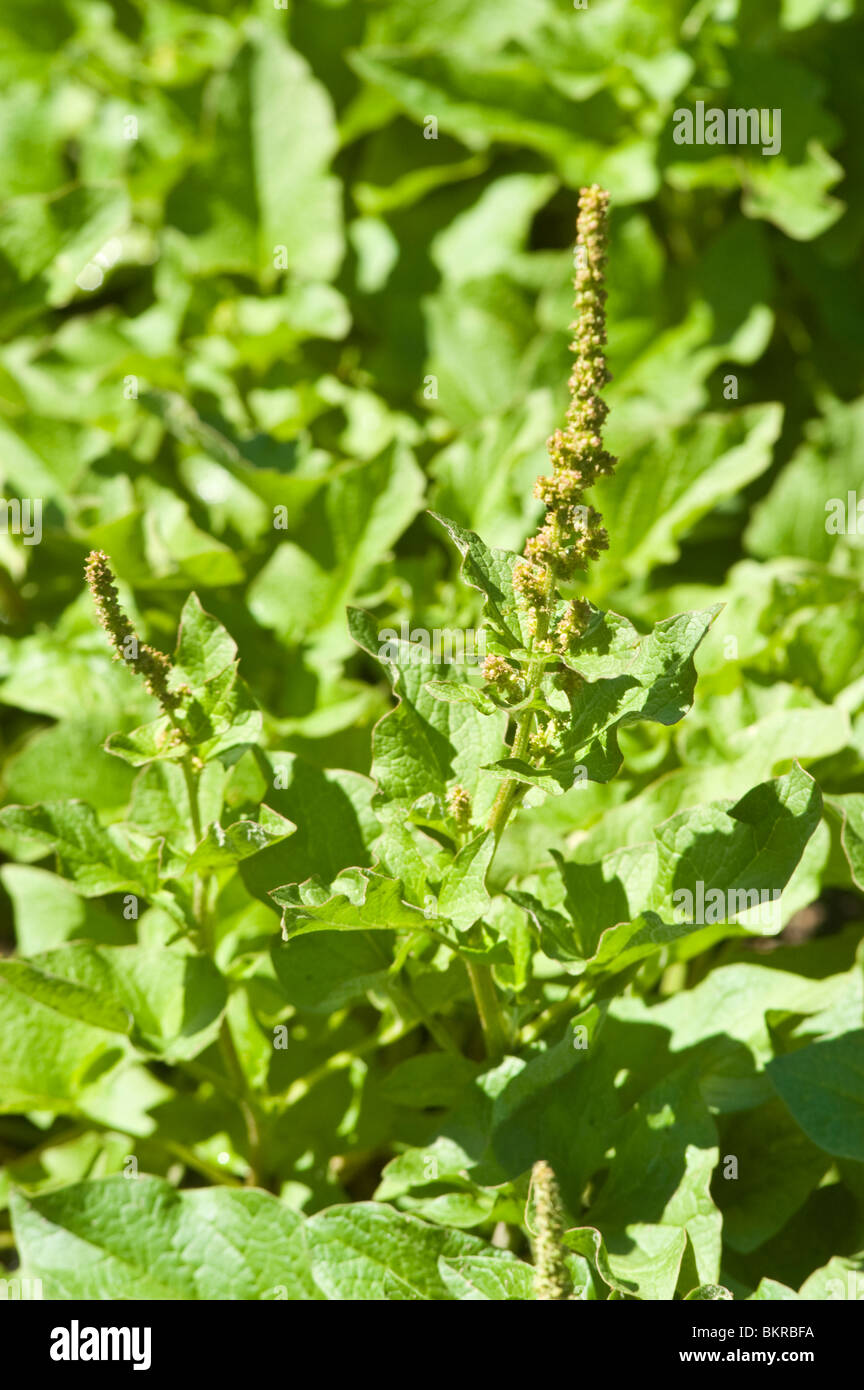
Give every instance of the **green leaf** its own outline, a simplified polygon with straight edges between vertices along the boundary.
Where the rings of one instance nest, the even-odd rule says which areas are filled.
[[[394,1103],[418,1109],[430,1107],[450,1107],[461,1095],[465,1088],[477,1075],[480,1069],[478,1064],[459,1056],[436,1052],[419,1054],[396,1064],[381,1084],[381,1094]]]
[[[127,891],[147,897],[156,889],[160,847],[152,841],[116,826],[102,827],[90,806],[79,800],[24,807],[12,806],[0,809],[0,832],[12,834],[38,851],[56,853],[60,872],[72,880],[84,897],[93,897],[112,892]]]
[[[322,650],[340,650],[344,641],[344,607],[362,590],[372,568],[380,563],[419,509],[423,494],[423,477],[409,449],[398,440],[383,450],[376,458],[344,468],[327,484],[314,516],[297,539],[283,539],[250,585],[249,609],[262,626],[276,631],[286,644],[294,645],[306,640]]]
[[[736,1172],[727,1179],[724,1169],[715,1186],[716,1198],[723,1214],[724,1240],[732,1249],[747,1253],[754,1250],[780,1231],[826,1174],[830,1161],[802,1132],[797,1123],[778,1100],[731,1118],[723,1134],[723,1149],[737,1160]]]
[[[620,673],[589,681],[572,697],[569,713],[561,737],[561,748],[544,767],[536,768],[519,759],[505,758],[489,768],[499,777],[517,779],[557,795],[569,789],[578,779],[606,782],[617,773],[623,759],[617,741],[617,729],[640,719],[669,725],[679,722],[692,703],[696,677],[693,655],[720,609],[716,606],[703,612],[684,614],[660,622],[639,644],[634,653],[628,644],[621,642],[622,630],[616,624],[612,629],[621,659]],[[566,660],[573,669],[579,671],[579,652]],[[588,658],[595,656],[589,645]]]
[[[634,1284],[643,1298],[666,1299],[673,1297],[684,1252],[689,1241],[699,1280],[703,1283],[715,1283],[719,1272],[722,1219],[710,1196],[711,1175],[718,1156],[715,1124],[699,1092],[697,1078],[683,1069],[672,1073],[640,1099],[620,1125],[608,1179],[588,1214],[590,1222],[604,1233],[611,1268],[619,1279]]]
[[[0,977],[0,1113],[13,1113],[35,1109],[69,1114],[104,1092],[112,1074],[130,1059],[130,1047],[123,1036],[129,1029],[128,1015],[110,999],[52,976],[37,966],[21,965]]]
[[[450,919],[457,930],[464,931],[486,912],[490,899],[485,884],[486,874],[495,851],[495,839],[491,832],[487,831],[476,837],[459,851],[443,878],[438,898],[438,909],[441,915]]]
[[[461,573],[464,581],[484,595],[486,620],[506,649],[530,647],[530,634],[527,612],[519,606],[513,587],[513,568],[521,557],[508,551],[490,550],[478,536],[435,512],[429,514],[446,529],[463,558]]]
[[[487,715],[495,713],[497,707],[494,701],[481,690],[467,682],[462,682],[439,680],[431,680],[426,683],[426,688],[433,697],[447,703],[468,703],[480,712]]]
[[[283,909],[283,936],[285,940],[310,933],[333,930],[363,931],[372,930],[409,931],[429,931],[435,927],[437,919],[427,919],[423,912],[403,900],[401,884],[397,881],[385,878],[367,869],[344,875],[336,882],[341,891],[328,898],[311,880],[302,885],[288,885],[272,890],[271,897]]]
[[[384,949],[379,938],[361,933],[322,930],[319,934],[294,936],[287,942],[276,942],[272,948],[273,965],[285,999],[298,1009],[329,1014],[346,1005],[364,999],[367,991],[382,988],[392,961],[392,953]]]
[[[237,646],[222,624],[203,609],[197,595],[192,592],[185,602],[179,623],[175,664],[180,680],[189,685],[198,698],[206,695],[207,684],[235,662],[237,655]]]
[[[844,795],[834,795],[826,798],[826,807],[838,814],[841,822],[841,843],[853,882],[859,890],[864,891],[864,794],[852,792]]]
[[[564,962],[583,961],[587,970],[619,970],[707,925],[734,923],[763,934],[777,933],[781,924],[779,901],[820,818],[821,801],[817,784],[797,766],[788,775],[754,788],[735,804],[714,803],[685,810],[656,827],[652,842],[606,854],[600,862],[564,861],[556,851],[551,851],[561,876],[565,914],[518,889],[509,893],[535,924],[545,954]]]
[[[864,1029],[856,1029],[837,1037],[823,1039],[785,1055],[776,1057],[767,1065],[769,1079],[787,1108],[809,1138],[824,1151],[838,1157],[864,1162]]]
[[[431,1225],[381,1204],[362,1202],[317,1213],[305,1225],[312,1270],[317,1283],[330,1300],[395,1301],[440,1300],[453,1297],[438,1261],[454,1257],[479,1256],[509,1264],[513,1257],[472,1236]]]
[[[505,1260],[477,1255],[473,1256],[439,1257],[440,1274],[451,1296],[461,1301],[534,1300],[532,1267],[520,1259]]]
[[[422,660],[401,640],[382,641],[373,617],[361,610],[348,608],[349,627],[354,641],[387,667],[400,703],[377,724],[374,732],[372,773],[385,797],[406,810],[422,798],[436,798],[439,819],[444,820],[447,791],[456,782],[472,796],[474,819],[481,822],[490,809],[496,787],[478,770],[486,759],[501,753],[506,715],[484,717],[471,704],[438,701],[428,688],[430,676],[455,674],[457,669]]]
[[[784,416],[781,406],[770,404],[749,407],[737,412],[699,416],[673,432],[649,440],[618,463],[614,477],[599,482],[596,500],[614,544],[601,559],[592,578],[592,593],[605,593],[627,578],[642,578],[658,565],[674,563],[680,552],[680,540],[713,506],[735,495],[769,468]]]
[[[160,1178],[115,1176],[70,1186],[31,1198],[13,1192],[11,1207],[17,1244],[29,1276],[42,1279],[45,1297],[63,1300],[212,1300],[313,1299],[322,1297],[310,1273],[302,1218],[267,1192],[215,1187],[180,1192]]]
[[[302,279],[330,278],[339,266],[343,247],[339,185],[327,169],[338,144],[331,101],[304,59],[271,27],[257,27],[248,45],[221,72],[220,97],[209,158],[198,158],[172,192],[167,205],[170,222],[184,233],[204,274],[228,269],[274,281],[281,262]],[[280,133],[293,122],[298,132],[297,146],[286,154]]]
[[[99,991],[65,977],[62,968],[58,969],[57,953],[49,953],[32,961],[8,960],[0,963],[0,986],[5,985],[55,1013],[107,1031],[129,1034],[131,1022],[130,1016],[120,1001],[112,997],[110,991]]]
[[[281,842],[296,831],[296,825],[263,804],[256,819],[240,819],[224,828],[217,823],[210,825],[204,838],[191,854],[184,873],[188,875],[230,868],[245,859]]]
[[[831,403],[822,417],[810,421],[804,441],[779,475],[768,495],[755,506],[745,539],[751,552],[761,557],[796,555],[827,562],[832,558],[858,549],[857,512],[847,513],[848,495],[858,487],[859,475],[855,461],[864,442],[864,397],[848,403]]]
[[[163,947],[130,946],[110,947],[81,942],[50,951],[35,958],[31,965],[70,989],[87,990],[124,1018],[126,1033],[132,1020],[132,1040],[137,1046],[171,1060],[193,1057],[212,1041],[228,996],[225,982],[210,958]]]
[[[652,166],[650,142],[626,137],[620,147],[608,147],[583,135],[574,123],[572,102],[556,84],[549,83],[540,64],[522,54],[508,53],[493,56],[481,53],[388,49],[368,48],[351,56],[353,67],[366,81],[383,87],[420,124],[433,111],[442,126],[473,149],[485,149],[493,141],[512,143],[537,151],[551,160],[563,179],[575,187],[594,180],[609,188],[618,202],[626,202],[651,195],[656,186],[656,173]]]

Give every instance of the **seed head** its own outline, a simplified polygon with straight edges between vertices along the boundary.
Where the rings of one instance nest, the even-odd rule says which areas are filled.
[[[472,806],[470,794],[463,786],[457,784],[449,790],[447,797],[448,809],[460,832],[464,832],[468,830],[471,824]]]
[[[148,691],[155,696],[166,713],[174,709],[179,702],[179,693],[168,688],[168,677],[172,668],[170,660],[165,654],[140,641],[131,622],[121,606],[108,556],[102,551],[91,551],[85,566],[85,577],[93,598],[98,620],[105,630],[114,649],[113,660],[123,660],[142,678]]]
[[[565,1262],[562,1240],[564,1228],[563,1209],[559,1189],[553,1170],[547,1162],[541,1160],[532,1165],[531,1192],[534,1202],[534,1218],[536,1229],[533,1242],[535,1298],[543,1301],[568,1299],[571,1291],[571,1281]]]
[[[608,244],[608,193],[595,185],[581,190],[577,226],[574,286],[576,315],[570,347],[575,359],[569,381],[570,399],[563,428],[552,433],[547,445],[553,472],[536,480],[535,493],[548,508],[542,525],[526,544],[524,552],[529,571],[514,576],[514,587],[530,612],[547,607],[555,579],[570,580],[609,545],[600,514],[583,503],[583,493],[601,477],[612,473],[617,460],[605,450],[602,433],[609,410],[600,393],[611,379],[606,364],[605,272]]]

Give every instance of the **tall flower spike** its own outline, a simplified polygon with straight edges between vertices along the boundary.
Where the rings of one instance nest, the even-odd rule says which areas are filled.
[[[550,436],[547,447],[554,472],[537,480],[534,494],[546,504],[547,512],[539,531],[526,543],[525,556],[514,576],[518,592],[532,589],[537,596],[532,602],[528,592],[523,594],[528,610],[542,607],[541,591],[551,592],[553,578],[568,580],[609,545],[599,512],[584,503],[583,492],[601,476],[612,473],[617,460],[604,449],[602,433],[608,409],[600,394],[610,379],[605,356],[606,337],[604,272],[608,245],[608,193],[595,185],[580,191],[575,258],[575,320],[571,327],[575,335],[570,346],[575,359],[569,382],[570,400],[563,427]],[[538,579],[538,570],[548,575],[546,583]]]
[[[551,1166],[542,1159],[533,1165],[531,1177],[531,1192],[533,1196],[536,1231],[533,1242],[534,1266],[534,1292],[537,1300],[567,1300],[571,1295],[571,1282],[565,1262],[562,1240],[564,1228],[563,1210],[557,1182]]]
[[[85,577],[93,598],[99,622],[106,631],[114,650],[114,660],[124,660],[144,681],[146,688],[159,702],[167,715],[179,704],[179,694],[168,687],[168,677],[171,670],[171,662],[165,654],[145,644],[140,643],[134,628],[120,604],[108,556],[102,551],[91,551],[85,566]]]

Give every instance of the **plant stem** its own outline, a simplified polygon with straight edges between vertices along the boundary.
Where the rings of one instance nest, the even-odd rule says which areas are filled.
[[[183,759],[181,764],[186,785],[194,840],[196,845],[200,842],[202,835],[202,828],[198,796],[198,781],[190,758],[187,754]]]
[[[496,988],[492,971],[489,965],[466,963],[484,1036],[487,1053],[490,1058],[500,1057],[512,1043],[511,1031]],[[526,785],[513,777],[502,783],[492,807],[487,827],[494,834],[495,844],[487,873],[491,871],[501,838],[512,811],[526,790]],[[548,634],[551,609],[554,598],[555,573],[550,573],[550,592],[549,605],[538,613],[534,640],[541,653],[530,662],[528,673],[529,694],[532,699],[540,688],[546,665],[543,659],[542,646]],[[529,707],[516,717],[516,729],[510,754],[511,758],[521,760],[527,752],[534,720],[534,710]]]
[[[490,1060],[497,1060],[507,1051],[510,1044],[510,1031],[504,1010],[495,985],[491,969],[488,965],[465,960],[465,964],[471,985],[483,1034],[487,1055]]]
[[[242,1114],[246,1131],[249,1163],[248,1185],[259,1186],[260,1158],[260,1130],[250,1094],[247,1078],[235,1046],[228,1016],[226,1010],[220,1023],[219,1048],[229,1076],[237,1092],[237,1102]],[[209,875],[196,875],[193,896],[193,912],[201,933],[202,942],[212,958],[215,943],[211,937],[208,920]],[[189,756],[181,761],[188,797],[193,836],[196,846],[201,842],[203,832],[199,801],[199,780]]]
[[[239,1095],[238,1103],[243,1117],[246,1130],[249,1163],[248,1186],[261,1186],[261,1136],[245,1072],[236,1049],[227,1013],[224,1013],[220,1025],[219,1044],[222,1055]]]

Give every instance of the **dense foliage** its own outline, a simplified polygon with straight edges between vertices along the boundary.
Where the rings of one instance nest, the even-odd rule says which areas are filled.
[[[607,1299],[853,1297],[864,1284],[864,622],[864,531],[856,493],[864,448],[860,15],[854,0],[654,0],[296,0],[275,4],[7,0],[0,18],[0,167],[0,470],[7,525],[0,537],[0,700],[3,712],[0,961],[0,1261],[56,1298]],[[781,150],[676,144],[673,113],[697,103],[783,112]],[[602,348],[604,205],[572,251],[579,189],[609,189],[607,384]],[[573,270],[578,283],[575,383],[567,393]],[[486,664],[447,659],[467,632],[484,647]]]

